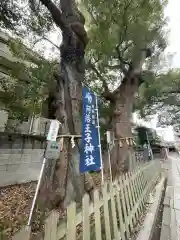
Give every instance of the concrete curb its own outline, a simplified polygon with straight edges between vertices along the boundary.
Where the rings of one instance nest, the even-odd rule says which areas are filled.
[[[156,218],[157,220],[157,216],[161,201],[162,193],[163,191],[165,178],[163,176],[160,182],[156,187],[156,191],[154,199],[155,199],[155,201],[150,208],[150,209],[146,216],[142,229],[141,229],[139,234],[137,238],[137,240],[151,240],[153,234]]]
[[[167,172],[167,183],[165,195],[163,205],[163,215],[162,220],[161,231],[160,240],[167,240],[171,239],[173,240],[177,239],[176,236],[176,224],[175,213],[175,209],[173,208],[174,200],[174,187],[172,171],[172,159],[173,158],[169,157],[170,161],[169,166],[169,168]]]

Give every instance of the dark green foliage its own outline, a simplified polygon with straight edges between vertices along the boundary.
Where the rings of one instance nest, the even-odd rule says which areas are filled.
[[[87,53],[87,58],[94,62],[100,74],[90,73],[90,83],[92,80],[98,79],[99,83],[96,82],[100,92],[102,93],[104,86],[103,79],[109,87],[112,90],[119,86],[122,80],[124,73],[124,69],[128,69],[129,64],[137,65],[139,59],[140,51],[144,48],[150,47],[155,50],[150,62],[147,64],[147,68],[152,68],[156,63],[160,53],[163,51],[166,46],[166,33],[163,27],[166,23],[163,14],[164,8],[166,4],[166,1],[158,2],[160,1],[124,0],[120,1],[116,0],[111,1],[107,0],[103,1],[93,0],[84,0],[81,1],[86,13],[88,26],[88,32],[90,40]]]
[[[37,54],[33,52],[29,49],[18,39],[10,39],[8,43],[13,55],[17,60],[10,65],[5,76],[1,80],[0,84],[1,88],[0,101],[3,106],[8,110],[11,117],[14,118],[23,119],[28,117],[33,114],[41,114],[42,110],[43,101],[44,102],[48,96],[49,91],[54,87],[55,80],[54,79],[53,74],[58,71],[58,63],[54,61],[48,61]],[[5,61],[2,58],[1,61]]]
[[[140,113],[141,117],[145,118],[153,114],[158,114],[159,120],[160,125],[169,125],[174,124],[179,122],[180,110],[180,74],[179,70],[171,70],[167,73],[157,74],[152,75],[151,80],[142,85],[139,90],[139,95],[138,93],[135,109]]]
[[[138,144],[141,146],[143,146],[143,145],[148,143],[148,139],[151,145],[156,144],[159,140],[159,139],[155,130],[153,130],[153,129],[142,126],[137,126],[135,129],[135,130],[137,133],[138,140]]]
[[[12,1],[8,0],[4,0],[0,1],[0,27],[6,29],[10,30],[14,30],[17,26],[18,21],[20,23],[21,23],[23,16],[22,10],[18,5],[16,0]]]

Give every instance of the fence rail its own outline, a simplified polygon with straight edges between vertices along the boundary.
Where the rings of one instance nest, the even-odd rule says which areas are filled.
[[[154,187],[161,173],[160,163],[157,161],[153,161],[150,163],[145,164],[132,172],[131,172],[121,176],[118,180],[113,183],[106,184],[101,188],[102,192],[101,196],[97,189],[94,192],[94,199],[93,203],[90,203],[89,196],[85,195],[82,200],[82,210],[78,213],[74,202],[67,207],[67,218],[63,223],[59,223],[59,212],[53,211],[45,221],[44,234],[44,240],[74,240],[78,239],[89,240],[97,240],[104,239],[109,240],[113,239],[117,240],[122,239],[122,240],[129,239],[134,227],[136,226],[146,204],[149,194]],[[13,240],[21,239],[26,240],[30,239],[31,229],[26,227],[14,236]]]

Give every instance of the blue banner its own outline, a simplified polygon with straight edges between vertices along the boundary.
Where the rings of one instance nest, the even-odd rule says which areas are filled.
[[[101,169],[101,155],[100,151],[101,151],[99,139],[99,133],[98,129],[99,121],[97,118],[97,114],[96,97],[94,93],[90,91],[87,87],[83,87],[82,100],[83,104],[82,117],[82,142],[80,158],[80,172],[82,173],[90,171],[96,171]]]

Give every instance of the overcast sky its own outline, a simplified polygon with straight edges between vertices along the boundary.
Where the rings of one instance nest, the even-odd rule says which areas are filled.
[[[169,2],[165,12],[166,17],[168,17],[168,22],[169,34],[168,39],[169,44],[167,48],[166,53],[169,54],[167,53],[173,54],[172,63],[171,62],[171,67],[176,68],[180,68],[180,0],[169,0]],[[164,139],[168,141],[169,140],[170,141],[174,140],[174,136],[173,132],[172,127],[169,127],[165,129],[159,128],[156,129],[159,134],[163,135]],[[156,128],[157,119],[156,117],[149,123],[145,123],[145,125],[150,126],[148,127]]]
[[[173,61],[171,65],[171,67],[178,68],[180,68],[180,10],[180,0],[169,0],[168,6],[167,7],[165,11],[165,15],[169,18],[169,20],[168,24],[170,32],[169,33],[169,45],[167,49],[167,53],[170,53],[174,55],[173,57]],[[170,141],[174,140],[174,136],[173,132],[172,127],[169,127],[164,133],[163,135],[165,139]],[[160,128],[159,131],[162,131]]]
[[[180,67],[180,0],[169,0],[169,3],[165,11],[165,15],[169,18],[169,23],[168,23],[170,31],[169,36],[169,45],[167,49],[167,52],[174,53],[173,61],[172,66],[176,68],[176,67]]]

